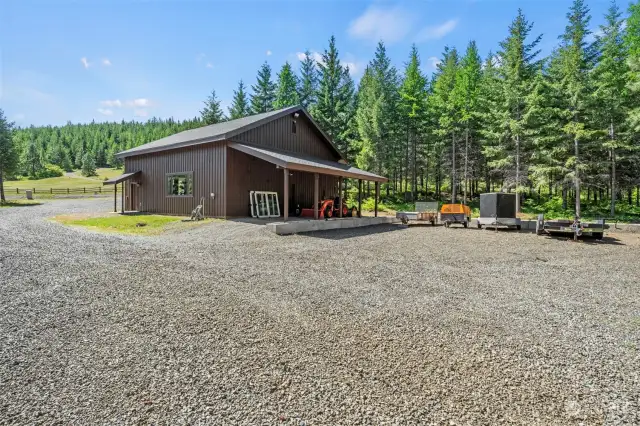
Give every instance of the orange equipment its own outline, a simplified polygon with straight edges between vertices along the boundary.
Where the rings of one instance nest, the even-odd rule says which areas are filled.
[[[449,227],[452,223],[461,223],[466,228],[467,228],[471,218],[471,209],[467,206],[463,204],[445,204],[441,207],[440,216],[440,220],[444,223],[445,227]]]

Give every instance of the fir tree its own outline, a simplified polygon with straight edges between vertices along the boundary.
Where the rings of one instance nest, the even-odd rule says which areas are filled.
[[[409,157],[408,152],[412,141],[412,154],[413,158],[412,165],[412,199],[415,200],[417,187],[418,142],[419,127],[425,118],[426,112],[426,80],[420,69],[421,64],[416,46],[414,44],[411,49],[409,60],[406,65],[403,80],[399,90],[400,96],[398,107],[402,115],[402,119],[405,124],[405,130],[407,139],[406,150],[406,166],[409,166]]]
[[[348,141],[345,137],[347,133],[353,129],[353,119],[355,115],[353,94],[354,90],[353,82],[349,75],[348,69],[342,66],[338,57],[338,51],[335,45],[335,37],[331,36],[329,43],[329,48],[322,53],[323,62],[318,64],[319,70],[319,86],[317,103],[311,111],[320,126],[336,144],[339,150],[346,154],[349,150]]]
[[[298,91],[299,95],[300,103],[305,109],[308,109],[316,103],[318,86],[318,72],[316,67],[316,63],[308,49],[304,54],[304,58],[301,62],[299,85]]]
[[[244,117],[250,115],[251,112],[244,84],[241,79],[238,85],[238,89],[234,91],[234,94],[231,106],[229,108],[229,118],[232,120]]]
[[[280,109],[291,106],[298,105],[300,103],[297,90],[298,83],[296,75],[293,73],[291,65],[286,61],[278,75],[278,81],[276,91],[276,96],[273,105],[274,109]]]
[[[93,156],[88,153],[87,153],[83,156],[81,172],[83,176],[88,177],[97,175],[96,174],[96,165]]]
[[[457,143],[456,137],[460,126],[461,116],[461,101],[458,90],[456,91],[456,83],[459,76],[459,58],[456,48],[445,47],[442,61],[438,66],[437,72],[433,84],[433,95],[430,99],[433,112],[438,118],[437,129],[434,131],[436,135],[441,137],[441,146],[445,146],[449,140],[451,148],[451,197],[452,203],[456,203],[457,197],[457,167],[456,163],[457,157],[456,147]]]
[[[567,146],[566,167],[572,171],[565,175],[565,179],[572,179],[574,183],[575,195],[575,216],[580,218],[581,210],[581,173],[586,170],[585,158],[580,156],[580,143],[589,141],[592,135],[588,125],[588,113],[590,86],[589,75],[593,59],[585,38],[590,34],[589,28],[590,14],[584,0],[574,0],[567,17],[569,21],[564,33],[561,37],[561,44],[558,52],[560,64],[560,75],[559,88],[567,102],[564,108],[565,116],[563,131],[572,142],[573,150]]]
[[[479,55],[475,41],[471,41],[468,46],[460,65],[460,73],[456,89],[462,101],[461,106],[461,120],[464,126],[465,139],[464,154],[464,169],[463,176],[464,180],[463,189],[463,204],[467,203],[467,193],[469,176],[470,154],[471,147],[477,131],[479,86],[481,79],[481,59]]]
[[[215,90],[212,90],[212,92],[204,103],[205,105],[204,109],[200,112],[201,114],[202,120],[205,125],[209,125],[218,123],[227,120],[220,106],[220,101],[217,99]]]
[[[627,148],[623,125],[627,115],[626,100],[626,86],[628,73],[626,48],[623,39],[624,33],[620,10],[613,1],[605,18],[606,23],[600,27],[601,35],[597,35],[597,42],[601,50],[599,61],[593,72],[594,91],[593,111],[595,115],[595,127],[599,132],[599,136],[605,140],[603,147],[608,150],[611,165],[610,169],[611,195],[611,215],[615,217],[615,207],[617,187],[616,164],[618,155],[621,148]]]
[[[39,177],[44,169],[44,164],[41,151],[37,143],[35,138],[32,137],[23,153],[21,161],[24,174],[34,179]]]
[[[13,124],[7,120],[2,109],[0,109],[0,201],[5,203],[4,180],[12,176],[17,171],[18,165],[18,155],[12,134]]]
[[[271,79],[271,68],[267,62],[265,62],[258,72],[257,83],[252,88],[253,93],[251,96],[251,110],[252,114],[257,114],[272,111],[273,109],[273,104],[275,97],[275,85]]]
[[[520,211],[520,189],[523,173],[525,176],[529,152],[527,143],[524,139],[525,129],[523,120],[527,107],[525,100],[527,95],[530,91],[537,65],[536,58],[539,53],[537,46],[541,39],[540,35],[529,43],[528,38],[533,26],[526,19],[520,9],[517,16],[509,28],[509,37],[500,43],[501,49],[499,56],[501,61],[500,72],[503,83],[503,103],[508,122],[505,129],[507,133],[503,139],[509,143],[503,144],[504,150],[501,157],[503,172],[507,173],[508,182],[513,182],[516,192],[516,210]]]

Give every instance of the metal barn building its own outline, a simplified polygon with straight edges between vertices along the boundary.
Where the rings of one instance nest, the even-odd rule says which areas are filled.
[[[296,106],[189,130],[119,153],[118,157],[124,160],[125,174],[104,183],[116,185],[122,184],[122,210],[178,215],[188,215],[204,197],[204,215],[208,217],[250,217],[249,191],[277,191],[281,212],[286,220],[289,210],[298,205],[305,207],[317,206],[319,200],[338,196],[343,178],[358,179],[361,192],[362,181],[375,181],[376,205],[379,192],[379,182],[387,182],[386,178],[350,166],[328,137],[302,107]]]

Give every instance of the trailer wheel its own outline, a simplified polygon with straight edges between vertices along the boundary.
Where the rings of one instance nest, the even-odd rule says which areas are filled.
[[[604,236],[604,233],[602,232],[598,232],[596,233],[592,233],[592,235],[595,239],[602,240]]]
[[[464,221],[466,222],[463,222],[464,229],[465,228],[469,227],[468,226],[468,222]]]
[[[444,224],[444,225],[447,229],[450,225],[449,221],[445,221]]]
[[[516,228],[519,232],[522,228],[522,226],[520,225],[516,225]]]
[[[478,222],[477,224],[477,228],[480,229],[482,229],[482,224]]]

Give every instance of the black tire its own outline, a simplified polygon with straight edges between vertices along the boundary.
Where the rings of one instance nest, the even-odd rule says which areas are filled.
[[[468,226],[468,222],[465,221],[463,224],[464,228],[467,228]]]
[[[325,220],[327,220],[333,216],[333,210],[331,206],[329,204],[324,211],[324,216]]]
[[[445,220],[444,225],[447,229],[450,225],[451,224],[447,221],[446,222]]]
[[[477,228],[480,229],[482,229],[482,223],[481,225],[478,221],[477,226]]]
[[[522,225],[516,225],[516,229],[519,231],[520,231],[522,227],[520,226]]]
[[[604,236],[604,233],[602,232],[596,232],[598,233],[593,233],[592,235],[595,239],[602,240]]]

